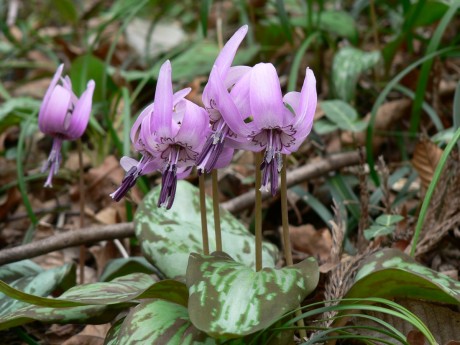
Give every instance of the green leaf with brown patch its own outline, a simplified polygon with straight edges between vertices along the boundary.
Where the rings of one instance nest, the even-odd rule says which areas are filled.
[[[217,252],[209,256],[191,253],[187,271],[186,282],[189,289],[189,310],[192,323],[199,329],[216,338],[236,338],[256,332],[271,325],[281,318],[283,314],[296,308],[308,294],[314,290],[317,285],[319,277],[318,264],[314,258],[307,259],[293,266],[280,269],[264,268],[259,272],[233,260],[228,254]]]
[[[31,260],[22,260],[16,262],[4,265],[0,267],[0,280],[10,283],[20,278],[30,276],[36,275],[44,271],[44,269]]]
[[[396,249],[385,249],[368,257],[363,264],[356,276],[354,284],[344,298],[377,297],[391,298],[398,297],[417,298],[430,301],[460,305],[460,282],[454,280],[443,274],[430,269],[418,263],[409,256]]]
[[[185,181],[178,181],[174,204],[170,210],[158,208],[157,204],[160,188],[156,188],[145,197],[135,216],[135,224],[136,234],[141,244],[144,256],[163,272],[166,276],[172,278],[185,276],[189,256],[190,252],[201,252],[202,246],[200,208],[198,188]],[[228,211],[220,209],[223,250],[233,257],[237,261],[254,268],[254,255],[255,240],[253,235],[232,215]],[[275,246],[269,243],[263,243],[263,263],[265,267],[274,267],[278,255],[278,251]],[[207,198],[206,203],[210,249],[215,251],[215,240],[212,201]]]
[[[1,286],[6,286],[11,290],[29,296],[38,296],[37,298],[50,295],[53,292],[57,290],[65,290],[75,284],[76,274],[75,269],[75,265],[71,264],[65,264],[67,265],[44,271],[34,275],[25,276],[13,281],[9,285],[0,281],[1,285],[0,287],[0,316],[7,315],[23,307],[28,305],[27,300],[16,299],[12,298],[8,295],[1,293],[6,291]]]
[[[190,321],[189,315],[186,307],[167,301],[154,299],[143,302],[131,310],[125,319],[120,329],[117,342],[112,342],[109,344],[126,345],[142,344],[157,345],[212,345],[216,344],[215,340],[211,338],[204,333],[195,328]]]
[[[172,280],[165,280],[158,282],[150,276],[142,273],[135,273],[129,275],[117,278],[110,282],[103,282],[79,285],[72,288],[67,291],[58,298],[47,298],[25,293],[15,289],[0,281],[0,290],[7,294],[11,297],[32,304],[42,306],[58,308],[63,308],[90,305],[111,305],[116,304],[131,303],[135,300],[149,298],[161,298],[187,306],[188,296],[185,284]]]

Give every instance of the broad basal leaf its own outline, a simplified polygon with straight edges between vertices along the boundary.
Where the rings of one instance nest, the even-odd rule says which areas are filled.
[[[361,132],[366,128],[367,124],[366,122],[358,119],[358,114],[355,109],[345,102],[341,100],[330,100],[328,101],[324,101],[320,103],[321,108],[323,109],[327,118],[340,129],[355,132]]]
[[[211,345],[216,344],[215,340],[195,328],[190,321],[187,308],[177,304],[162,300],[149,300],[143,302],[136,307],[132,309],[125,319],[120,329],[117,342],[112,342],[109,344],[126,345],[142,344],[157,345]]]
[[[319,277],[318,265],[314,258],[307,259],[302,262],[291,267],[285,267],[281,269],[267,268],[257,272],[241,263],[236,262],[226,254],[219,251],[210,256],[206,256],[195,253],[191,254],[187,271],[186,282],[189,289],[189,312],[192,323],[199,329],[214,337],[232,338],[239,337],[256,332],[269,326],[279,319],[283,314],[296,308],[305,297],[316,287]]]
[[[23,277],[16,280],[10,283],[10,287],[15,291],[22,292],[26,294],[31,294],[37,296],[47,296],[60,287],[63,291],[64,290],[75,284],[75,276],[76,278],[75,267],[73,264],[66,264],[66,265],[56,268],[40,272],[40,273]],[[9,314],[23,307],[28,305],[27,301],[23,301],[11,298],[2,293],[4,290],[0,288],[0,316]]]
[[[156,188],[145,197],[135,216],[135,224],[136,234],[141,244],[144,255],[169,278],[184,277],[190,252],[201,252],[202,246],[200,209],[198,189],[186,181],[178,181],[175,202],[170,210],[158,208],[157,204],[160,188]],[[254,267],[254,252],[255,242],[254,237],[238,220],[225,210],[221,210],[221,222],[223,250],[240,262],[248,266]],[[267,267],[274,267],[278,251],[272,244],[263,243],[263,265]],[[215,240],[212,202],[207,199],[206,203],[210,249],[215,251]]]
[[[419,264],[413,259],[407,255],[396,249],[386,249],[370,256],[365,262],[357,274],[355,283],[344,298],[377,297],[383,297],[387,298],[398,297],[417,298],[426,300],[452,304],[460,304],[460,282],[454,280],[444,275]]]
[[[101,324],[109,322],[120,312],[120,306],[109,306],[97,305],[62,308],[39,307],[34,305],[28,305],[19,309],[7,314],[2,314],[0,317],[0,330],[2,330],[21,325],[35,321],[40,321],[46,323],[57,323],[61,324],[74,323],[80,323]]]
[[[352,43],[357,43],[358,39],[358,33],[355,21],[353,17],[348,13],[344,11],[328,10],[322,10],[319,15],[319,28],[327,32],[332,33],[341,37],[345,37],[349,39]]]
[[[46,298],[31,294],[27,294],[0,281],[0,290],[11,297],[21,301],[36,305],[59,308],[72,307],[88,305],[108,305],[130,303],[134,300],[148,298],[161,298],[185,305],[187,304],[187,291],[184,284],[173,280],[164,280],[157,283],[151,276],[141,273],[136,273],[117,278],[110,282],[93,283],[76,286],[68,290],[58,298]]]
[[[332,73],[332,79],[333,89],[336,96],[341,99],[348,102],[354,99],[355,95],[356,86],[359,78],[362,73],[376,65],[381,59],[381,55],[379,51],[367,52],[351,47],[344,47],[336,53],[333,60]]]
[[[0,269],[0,280],[1,280],[7,283],[10,283],[20,278],[30,276],[34,276],[44,271],[45,270],[31,260],[23,260],[1,266]]]

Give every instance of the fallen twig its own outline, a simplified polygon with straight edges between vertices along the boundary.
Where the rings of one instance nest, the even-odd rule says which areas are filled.
[[[0,251],[0,265],[34,257],[65,248],[107,240],[130,237],[134,236],[134,224],[131,222],[102,226],[94,226],[90,227],[58,234],[48,238],[12,248],[5,249]],[[316,178],[335,170],[348,166],[359,164],[360,159],[358,151],[336,154],[324,159],[301,167],[292,171],[287,173],[287,185],[292,186],[308,179]],[[222,204],[222,207],[234,213],[242,210],[254,204],[255,192],[252,190]],[[262,199],[270,198],[270,193],[262,193]]]

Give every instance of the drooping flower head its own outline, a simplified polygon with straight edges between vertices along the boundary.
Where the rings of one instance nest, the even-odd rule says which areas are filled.
[[[222,83],[226,91],[232,88],[250,69],[250,67],[244,66],[237,66],[231,67],[234,57],[239,46],[246,35],[249,27],[245,25],[235,33],[225,45],[219,54],[214,64],[218,68],[210,76],[209,80],[203,91],[203,102],[210,118],[212,132],[207,139],[203,149],[197,159],[198,172],[209,172],[215,168],[220,168],[228,165],[233,155],[234,149],[230,147],[234,141],[241,140],[236,133],[232,132],[221,114],[222,110],[218,101],[220,89],[215,86],[217,82]],[[219,78],[219,81],[214,80]]]
[[[138,162],[128,158],[122,159],[122,164],[129,161],[124,168],[128,173],[120,187],[112,196],[115,200],[119,199],[132,187],[139,176],[158,169],[162,171],[162,184],[158,206],[169,209],[173,203],[178,178],[183,178],[188,176],[203,145],[205,138],[209,131],[206,110],[183,98],[189,93],[190,89],[183,89],[174,94],[172,87],[171,64],[167,60],[161,67],[157,83],[154,102],[143,111],[134,125],[131,134],[131,139],[136,149],[143,154],[143,158]]]
[[[278,188],[278,175],[282,168],[282,154],[289,154],[296,151],[311,131],[317,102],[316,81],[313,72],[307,68],[306,75],[301,92],[290,92],[283,97],[277,72],[273,65],[268,63],[259,63],[252,68],[250,72],[235,85],[230,94],[224,91],[222,84],[218,85],[221,89],[219,100],[225,110],[222,114],[231,130],[240,136],[248,138],[244,148],[254,151],[264,151],[264,158],[260,168],[263,174],[262,179],[262,190],[268,190],[270,185],[272,195],[276,195]],[[233,99],[242,98],[242,102],[232,102],[232,93]],[[249,116],[253,119],[249,124],[244,121]]]
[[[58,68],[46,92],[40,108],[38,122],[40,130],[44,133],[53,137],[53,143],[51,151],[47,160],[42,167],[42,173],[49,169],[49,174],[44,186],[47,187],[52,187],[52,181],[53,175],[57,173],[61,162],[61,148],[63,140],[74,140],[80,138],[86,129],[90,116],[92,105],[92,98],[95,86],[94,80],[90,80],[87,85],[87,88],[79,98],[73,93],[71,81],[67,75],[62,79],[63,63]]]

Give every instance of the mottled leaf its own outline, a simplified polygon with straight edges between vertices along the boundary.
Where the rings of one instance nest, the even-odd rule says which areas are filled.
[[[151,264],[143,257],[129,257],[127,258],[117,258],[112,260],[107,263],[99,279],[101,281],[110,281],[118,277],[133,273],[143,273],[150,274],[155,273],[155,270]]]
[[[325,118],[322,118],[314,122],[314,129],[317,134],[322,135],[327,134],[336,130],[339,128],[335,123]]]
[[[187,271],[186,282],[189,289],[189,310],[192,323],[199,329],[214,337],[231,338],[239,337],[256,332],[269,326],[279,319],[283,314],[296,308],[305,297],[316,288],[319,277],[318,265],[314,258],[310,258],[291,267],[285,267],[281,269],[265,268],[258,272],[253,269],[235,261],[225,253],[217,252],[210,256],[206,256],[194,253],[190,255],[190,259]]]
[[[332,69],[332,73],[331,82],[332,80],[334,94],[339,98],[347,102],[353,100],[355,96],[356,85],[361,74],[374,66],[381,60],[381,55],[379,51],[367,52],[351,47],[344,47],[337,52],[334,56]]]
[[[58,308],[40,307],[33,305],[29,305],[8,314],[4,314],[0,316],[0,330],[2,330],[21,325],[35,321],[40,321],[46,323],[57,323],[61,324],[74,323],[97,324],[101,324],[109,322],[120,312],[120,306],[104,306],[100,305],[96,306],[84,306],[64,308]]]
[[[204,333],[196,329],[190,321],[187,308],[177,304],[162,300],[149,300],[143,302],[136,307],[132,309],[125,319],[121,327],[118,338],[118,342],[111,344],[126,345],[142,344],[157,345],[201,345],[211,345],[216,344],[215,340],[209,337]]]
[[[121,318],[115,322],[111,327],[107,333],[103,345],[118,345],[118,337],[120,333],[121,327],[125,319],[126,318]]]
[[[398,297],[417,298],[430,301],[452,304],[460,304],[460,282],[454,280],[440,273],[430,269],[418,263],[412,258],[396,249],[385,249],[372,255],[366,259],[356,276],[354,284],[344,298],[379,297],[391,298]]]
[[[368,229],[364,230],[364,236],[368,241],[376,237],[389,235],[395,231],[395,226],[393,225],[404,219],[404,217],[400,215],[393,215],[385,214],[380,216],[375,220],[375,224]]]
[[[165,280],[158,282],[146,274],[140,273],[137,273],[117,278],[110,282],[94,283],[76,286],[68,290],[58,298],[47,298],[25,293],[15,289],[0,281],[0,290],[11,297],[35,305],[62,308],[89,305],[108,305],[128,303],[132,303],[133,300],[151,298],[160,298],[180,304],[187,305],[188,297],[188,292],[185,284],[174,280]]]
[[[1,266],[0,269],[0,280],[5,281],[3,282],[9,283],[23,277],[32,276],[44,271],[45,270],[31,260],[23,260]]]
[[[360,121],[358,118],[358,114],[355,109],[345,102],[341,100],[330,100],[328,101],[324,101],[320,104],[327,118],[340,129],[355,132],[361,132],[366,128],[367,124],[365,121]]]
[[[175,201],[171,209],[167,210],[157,207],[157,204],[160,188],[156,188],[145,197],[135,216],[135,225],[136,233],[145,256],[168,277],[172,278],[185,276],[189,256],[190,252],[201,252],[202,246],[200,209],[198,188],[185,181],[178,181]],[[255,258],[254,249],[255,243],[254,236],[232,215],[228,211],[220,210],[223,250],[240,262],[253,267]],[[215,240],[212,202],[207,198],[206,203],[210,249],[215,251]],[[276,261],[277,253],[276,247],[268,243],[263,243],[263,264],[267,267],[273,267]]]
[[[2,289],[5,285],[14,291],[21,292],[28,296],[47,296],[60,287],[64,290],[69,287],[69,284],[74,285],[76,276],[75,269],[75,265],[71,264],[66,264],[66,265],[56,268],[44,271],[37,274],[20,278],[12,282],[8,285],[0,281],[1,285],[0,292],[6,292]],[[23,307],[28,305],[27,301],[14,299],[2,293],[0,293],[0,316],[7,315]]]
[[[328,10],[324,10],[320,12],[319,24],[319,28],[327,32],[332,33],[341,37],[345,37],[349,39],[352,43],[357,43],[358,39],[358,33],[355,21],[353,17],[348,13],[344,11]]]

